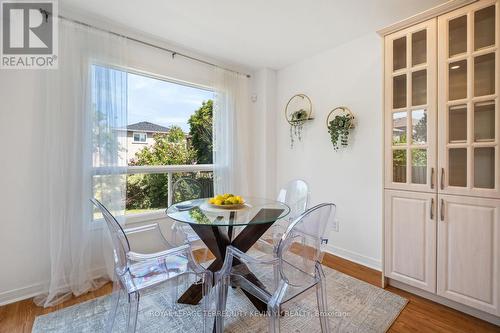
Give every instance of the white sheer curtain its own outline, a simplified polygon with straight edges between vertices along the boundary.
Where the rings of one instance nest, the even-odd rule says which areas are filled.
[[[250,142],[249,137],[250,132],[249,110],[248,80],[246,76],[222,69],[216,67],[214,84],[215,92],[214,115],[214,190],[216,194],[225,193],[248,194],[248,178],[249,146]]]
[[[89,199],[93,196],[93,186],[97,186],[102,200],[116,211],[124,208],[125,198],[124,181],[122,176],[109,176],[93,177],[94,166],[113,167],[123,164],[124,159],[120,152],[121,131],[126,125],[126,85],[121,74],[107,69],[92,70],[92,63],[122,65],[125,58],[126,40],[62,20],[59,24],[59,69],[46,71],[41,85],[46,99],[45,104],[39,107],[44,116],[43,130],[44,154],[48,158],[43,162],[45,195],[43,199],[45,208],[41,217],[41,223],[45,223],[49,229],[50,265],[48,292],[34,299],[38,305],[50,306],[65,300],[73,294],[78,295],[99,287],[106,281],[98,268],[102,266],[103,251],[102,236],[103,229],[96,228]],[[99,94],[92,94],[92,84],[99,86]]]

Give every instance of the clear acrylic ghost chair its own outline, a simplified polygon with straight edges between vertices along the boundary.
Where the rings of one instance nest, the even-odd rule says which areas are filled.
[[[203,284],[203,333],[209,329],[205,315],[209,309],[209,296],[213,280],[211,272],[206,270],[194,261],[189,245],[185,245],[168,249],[169,244],[161,234],[158,224],[154,224],[143,227],[123,229],[112,214],[97,199],[91,199],[92,203],[99,209],[103,216],[110,234],[113,248],[114,268],[115,277],[113,283],[112,304],[110,315],[106,325],[106,332],[112,332],[122,292],[127,298],[126,325],[126,332],[135,332],[137,322],[140,294],[145,290],[164,282],[168,287],[170,282],[176,284],[179,276],[192,275],[195,281]],[[131,250],[129,239],[143,232],[149,233],[154,232],[159,233],[159,238],[163,239],[164,247],[163,251],[148,253],[141,253]],[[177,286],[168,290],[172,291],[174,302],[177,298]]]
[[[277,201],[287,204],[290,208],[290,212],[284,219],[276,221],[270,229],[263,236],[258,242],[265,245],[271,244],[276,247],[283,234],[287,229],[291,222],[292,222],[299,216],[306,211],[308,205],[310,194],[308,186],[306,182],[297,178],[296,180],[292,180],[285,184],[284,188],[281,188],[278,194]]]
[[[215,274],[218,297],[216,324],[218,332],[223,332],[224,326],[224,318],[221,314],[225,310],[229,285],[236,285],[258,298],[267,304],[269,319],[269,332],[280,332],[280,312],[281,305],[315,287],[316,292],[320,324],[322,332],[329,332],[328,319],[325,315],[327,311],[327,298],[325,286],[325,276],[321,264],[322,257],[321,246],[326,227],[335,216],[336,206],[331,203],[323,203],[308,210],[293,221],[282,236],[277,247],[274,255],[255,258],[231,246],[227,248],[225,260],[222,269]],[[260,283],[255,282],[255,276],[259,279]],[[252,271],[252,276],[247,272]]]
[[[193,250],[198,250],[202,253],[198,256],[200,264],[206,261],[208,257],[208,249],[200,238],[188,224],[174,221],[172,225],[172,229],[173,241],[175,245],[189,244]],[[203,198],[202,197],[204,192],[201,183],[195,179],[188,177],[182,177],[175,182],[172,187],[172,203],[175,204],[183,201]]]

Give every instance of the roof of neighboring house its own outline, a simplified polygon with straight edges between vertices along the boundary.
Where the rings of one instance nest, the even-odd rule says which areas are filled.
[[[163,126],[148,122],[139,122],[137,123],[128,125],[126,130],[132,131],[136,131],[161,133],[165,133],[169,131],[169,128]]]

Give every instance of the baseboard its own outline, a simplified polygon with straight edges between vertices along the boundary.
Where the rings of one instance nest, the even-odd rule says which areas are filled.
[[[331,245],[326,245],[325,249],[327,253],[328,252],[337,256],[373,269],[380,271],[382,266],[380,260],[366,256],[344,249]]]
[[[0,306],[1,306],[16,302],[35,297],[44,293],[47,292],[49,283],[48,281],[44,281],[46,282],[41,282],[30,285],[16,289],[11,290],[0,293]],[[106,267],[100,267],[92,270],[91,276],[95,279],[103,276],[107,276]],[[64,286],[61,288],[64,289]]]
[[[420,289],[392,279],[388,278],[388,284],[399,289],[401,289],[416,295],[430,300],[456,310],[478,318],[498,326],[500,326],[500,317],[495,316],[491,314],[478,310],[473,308],[450,300],[446,298],[440,296]]]
[[[12,303],[19,301],[37,296],[44,292],[46,289],[47,283],[38,283],[30,285],[24,287],[7,291],[0,293],[0,306],[6,305]]]

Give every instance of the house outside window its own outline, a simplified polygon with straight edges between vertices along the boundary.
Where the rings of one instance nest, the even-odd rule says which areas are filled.
[[[134,158],[137,152],[141,151],[145,146],[150,147],[155,143],[155,135],[165,135],[169,133],[169,128],[164,126],[159,125],[151,122],[146,121],[142,121],[127,125],[127,152],[129,160]]]

